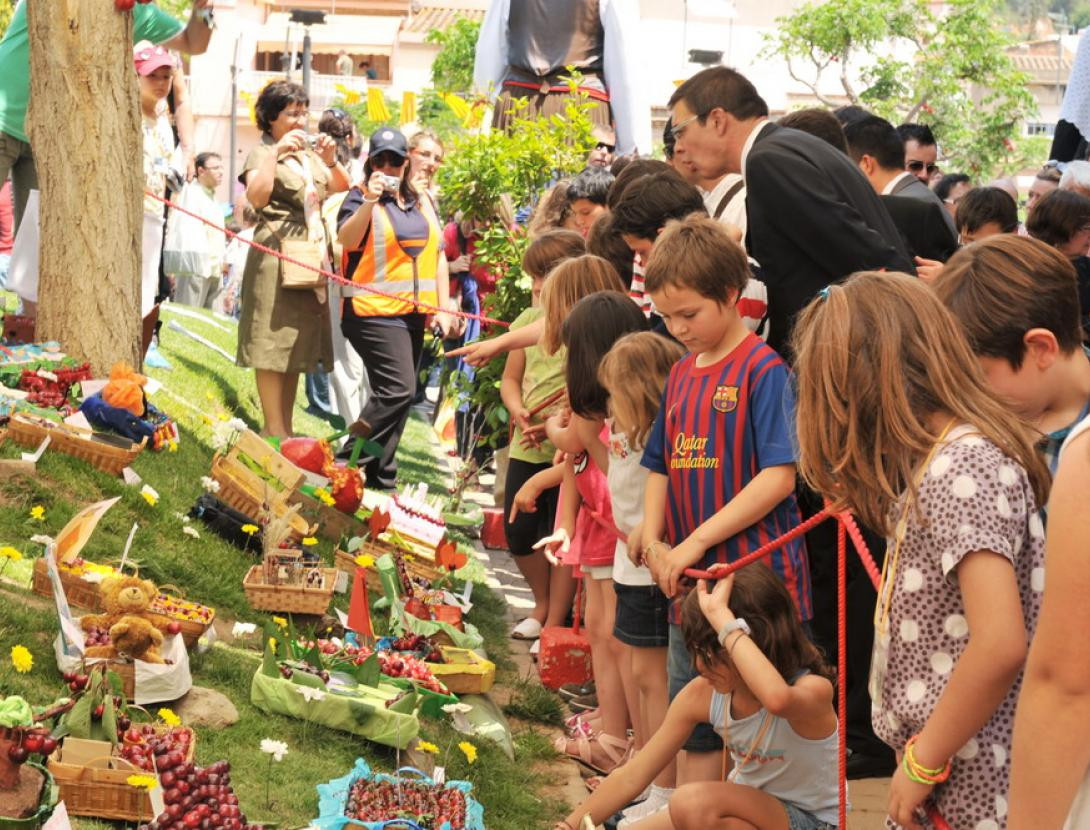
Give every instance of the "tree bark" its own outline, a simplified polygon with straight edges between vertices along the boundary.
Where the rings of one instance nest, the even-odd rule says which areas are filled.
[[[141,131],[137,82],[132,60],[132,15],[117,11],[110,0],[53,0],[27,3],[30,50],[30,104],[26,123],[40,183],[40,276],[37,339],[59,341],[66,352],[90,361],[96,374],[104,377],[114,363],[122,360],[139,367],[141,358],[140,281],[143,176]]]

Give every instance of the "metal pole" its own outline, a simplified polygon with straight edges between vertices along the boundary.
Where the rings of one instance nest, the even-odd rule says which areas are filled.
[[[1057,39],[1057,60],[1056,83],[1055,95],[1057,105],[1062,104],[1062,74],[1063,54],[1062,33],[1058,28]]]
[[[228,181],[229,201],[233,208],[235,203],[234,194],[234,187],[236,180],[237,146],[237,132],[236,128],[238,108],[238,58],[241,36],[236,38],[231,68],[231,97],[229,131],[230,135],[229,172]]]
[[[309,30],[309,26],[305,26],[304,31],[302,61],[302,85],[308,96],[310,93],[311,69],[310,63],[311,57],[311,38]]]

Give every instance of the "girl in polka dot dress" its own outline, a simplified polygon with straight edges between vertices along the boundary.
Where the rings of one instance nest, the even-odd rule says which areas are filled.
[[[1046,501],[1049,475],[1021,421],[993,397],[956,321],[922,282],[899,274],[862,273],[824,291],[802,313],[795,333],[800,470],[813,488],[888,534],[888,552],[875,615],[876,632],[870,684],[875,732],[897,752],[899,764],[890,786],[888,826],[942,828],[939,816],[954,830],[999,830],[1006,827],[1011,730],[1027,647],[1038,617],[1043,583],[1043,528],[1038,508]]]

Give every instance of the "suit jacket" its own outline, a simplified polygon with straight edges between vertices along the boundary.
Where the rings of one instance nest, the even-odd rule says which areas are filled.
[[[950,216],[944,207],[922,200],[902,196],[884,195],[880,198],[900,232],[910,254],[944,262],[958,249],[958,236],[953,233],[944,220]]]
[[[771,330],[767,342],[786,357],[794,317],[819,290],[858,271],[883,269],[916,274],[899,231],[867,179],[847,155],[812,135],[773,124],[764,127],[752,146],[745,163],[748,226],[747,249],[761,265],[767,287]]]
[[[953,217],[946,211],[942,201],[930,188],[915,176],[910,173],[894,185],[889,195],[909,198],[928,203],[938,205],[943,211],[945,222],[950,231],[956,236],[957,230]]]

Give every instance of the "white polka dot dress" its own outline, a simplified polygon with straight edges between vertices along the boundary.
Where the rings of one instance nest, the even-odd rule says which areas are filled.
[[[871,671],[874,732],[897,751],[922,728],[944,690],[971,635],[957,581],[957,567],[965,556],[980,549],[995,552],[1013,563],[1027,629],[1031,636],[1039,613],[1044,581],[1044,529],[1026,472],[991,443],[964,427],[954,430],[927,467],[918,490],[918,511],[909,509],[886,632],[877,632]],[[950,826],[959,830],[1003,830],[1006,826],[1010,743],[1021,676],[985,727],[957,752],[950,781],[936,788],[934,802]],[[896,522],[902,513],[899,504],[892,519]]]

